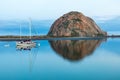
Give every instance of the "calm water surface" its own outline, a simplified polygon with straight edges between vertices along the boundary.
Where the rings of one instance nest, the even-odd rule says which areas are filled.
[[[120,48],[119,50],[120,39],[118,38],[114,39],[94,40],[56,40],[50,41],[44,40],[34,41],[37,42],[39,44],[40,42],[40,46],[34,47],[36,48],[31,48],[31,50],[25,50],[21,49],[21,50],[16,47],[16,42],[14,41],[11,42],[7,41],[1,41],[0,44],[0,80],[81,80],[120,80]],[[9,43],[9,47],[8,45]]]
[[[34,48],[26,50],[25,49],[16,47],[16,42],[14,41],[11,42],[7,41],[0,41],[0,80],[120,80],[120,51],[119,47],[120,41],[119,37],[114,39],[94,40],[57,40],[49,41],[45,40],[35,41],[38,45]],[[21,35],[29,35],[29,30],[28,25],[29,25],[27,21],[0,21],[0,35],[20,35],[20,24],[22,25],[21,33],[23,33]],[[54,20],[44,20],[40,21],[32,21],[32,35],[46,35],[48,32]],[[102,21],[103,22],[97,21],[97,23],[101,29],[108,32],[109,35],[114,34],[120,34],[120,19],[118,18],[114,20]]]

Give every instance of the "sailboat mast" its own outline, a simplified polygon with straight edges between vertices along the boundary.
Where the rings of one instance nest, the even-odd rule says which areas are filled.
[[[21,23],[20,25],[20,41],[21,39]]]
[[[31,32],[32,22],[30,17],[29,20],[29,31],[30,41],[31,39]]]

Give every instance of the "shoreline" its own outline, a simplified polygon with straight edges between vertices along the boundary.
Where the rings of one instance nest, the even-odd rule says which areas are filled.
[[[94,37],[57,37],[43,36],[31,36],[31,41],[32,40],[91,40],[92,39],[93,40],[98,39],[111,38],[120,38],[120,35],[110,35],[106,36]],[[20,40],[20,36],[0,36],[0,41],[15,41],[24,40],[28,40],[30,37],[28,36],[21,36],[21,38]]]

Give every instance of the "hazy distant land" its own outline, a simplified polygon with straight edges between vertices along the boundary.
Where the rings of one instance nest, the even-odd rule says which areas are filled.
[[[45,36],[31,36],[31,40],[56,40],[54,39],[59,40],[60,39],[61,40],[65,40],[63,39],[67,40],[71,39],[69,40],[73,40],[76,39],[74,40],[80,39],[85,40],[83,39],[87,40],[92,39],[97,39],[110,38],[120,38],[120,35],[111,35],[100,37],[102,36],[94,37],[52,37],[44,35]],[[15,41],[22,40],[26,40],[30,39],[30,36],[21,36],[21,39],[20,36],[0,36],[0,41]]]

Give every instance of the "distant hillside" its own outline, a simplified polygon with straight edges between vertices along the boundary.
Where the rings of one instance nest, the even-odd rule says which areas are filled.
[[[94,18],[97,23],[103,30],[108,31],[120,31],[120,16],[116,17],[108,18],[100,18],[100,19],[98,18]]]

